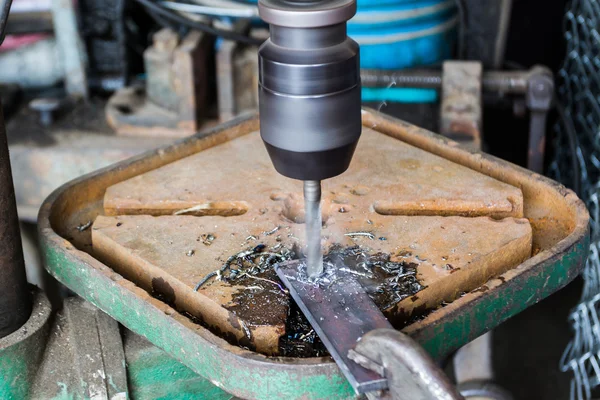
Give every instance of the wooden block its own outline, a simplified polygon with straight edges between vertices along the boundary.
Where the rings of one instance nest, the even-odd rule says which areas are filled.
[[[91,230],[95,255],[125,277],[177,307],[199,318],[225,337],[267,354],[277,354],[278,338],[284,334],[289,300],[277,286],[267,281],[248,282],[244,285],[232,285],[212,279],[196,293],[193,287],[208,274],[220,268],[231,255],[263,243],[269,249],[293,248],[301,249],[304,242],[304,225],[292,223],[279,213],[265,213],[260,219],[248,214],[227,217],[211,216],[200,217],[186,216],[134,216],[98,217]],[[391,254],[393,260],[416,264],[419,281],[427,287],[417,294],[384,311],[392,321],[404,321],[413,313],[436,307],[444,301],[451,301],[462,293],[478,288],[489,279],[517,265],[530,256],[532,235],[528,220],[508,218],[499,221],[486,217],[467,218],[461,217],[385,216],[375,214],[371,219],[355,217],[356,213],[337,213],[336,218],[329,218],[323,231],[325,249],[335,244],[346,246],[359,245],[371,254],[382,253]],[[249,285],[262,287],[248,303],[246,295]],[[345,234],[367,230],[373,237],[351,238]],[[210,245],[203,244],[202,235],[212,234],[215,238]]]
[[[324,213],[335,213],[339,210],[368,209],[381,215],[430,215],[491,216],[495,218],[523,217],[523,196],[519,189],[372,130],[365,128],[350,168],[347,172],[323,183]],[[301,183],[281,176],[274,170],[258,133],[254,132],[244,136],[112,186],[107,191],[103,200],[106,215],[168,215],[195,207],[193,215],[238,215],[251,212],[258,216],[273,203],[270,199],[277,199],[287,207],[292,219],[303,219],[302,210],[298,203],[302,193]]]

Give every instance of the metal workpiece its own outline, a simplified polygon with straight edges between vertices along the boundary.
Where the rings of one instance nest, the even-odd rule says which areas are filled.
[[[364,335],[374,330],[381,329],[393,330],[392,326],[372,300],[359,282],[351,274],[336,270],[333,282],[326,284],[308,282],[299,269],[298,261],[279,264],[276,268],[277,274],[289,291],[292,297],[327,348],[343,374],[348,380],[357,394],[361,394],[388,389],[388,384],[382,370],[366,368],[351,359],[352,351]]]
[[[270,24],[271,37],[259,48],[259,103],[261,127],[261,134],[276,170],[282,174],[291,178],[303,180],[322,180],[341,174],[348,168],[361,132],[359,45],[347,37],[346,20],[352,17],[356,10],[355,1],[342,0],[317,2],[261,0],[258,5],[261,17]]]
[[[23,256],[14,189],[9,156],[7,138],[4,125],[4,118],[0,111],[0,241],[2,248],[0,252],[0,338],[7,336],[22,326],[28,319],[31,313],[31,294],[28,287]]]

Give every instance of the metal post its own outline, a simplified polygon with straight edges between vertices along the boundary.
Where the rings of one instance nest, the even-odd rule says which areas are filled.
[[[31,294],[28,289],[24,263],[14,189],[11,171],[7,140],[3,116],[0,103],[0,339],[19,329],[29,319],[32,309]]]

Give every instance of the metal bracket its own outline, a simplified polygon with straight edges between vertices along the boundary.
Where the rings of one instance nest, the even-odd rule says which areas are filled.
[[[443,63],[442,97],[440,117],[440,133],[469,147],[475,149],[481,149],[482,113],[482,82],[483,70],[481,62],[465,61],[448,61]]]
[[[554,96],[554,82],[552,73],[546,67],[534,67],[531,72],[527,80],[527,89],[525,99],[527,107],[530,112],[530,124],[528,154],[528,169],[539,173],[543,173],[546,138],[546,126],[548,113],[551,109]]]

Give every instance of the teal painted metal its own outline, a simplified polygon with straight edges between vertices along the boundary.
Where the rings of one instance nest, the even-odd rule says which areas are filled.
[[[231,395],[218,388],[153,345],[149,344],[142,349],[136,350],[128,349],[127,344],[125,349],[126,353],[128,382],[131,400],[156,400],[160,399],[169,400],[199,399],[214,400],[229,400]]]
[[[63,221],[70,217],[64,213],[82,212],[89,219],[90,205],[99,203],[107,186],[227,140],[248,129],[257,130],[256,119],[249,118],[232,122],[201,135],[183,140],[175,144],[77,180],[58,190],[42,206],[39,222],[41,245],[48,269],[57,279],[133,331],[147,339],[193,371],[229,393],[245,398],[328,399],[353,398],[354,394],[334,363],[326,359],[292,359],[270,358],[232,346],[155,299],[85,253],[76,249],[52,228],[50,221]],[[464,344],[562,287],[578,274],[587,254],[589,216],[581,202],[570,191],[551,181],[486,155],[474,154],[448,144],[447,140],[415,127],[373,112],[364,111],[363,118],[365,125],[459,163],[520,187],[542,215],[552,215],[554,208],[558,209],[556,218],[564,218],[563,225],[571,227],[561,240],[515,269],[510,279],[488,291],[470,294],[433,313],[425,320],[409,326],[406,330],[436,358],[440,359]],[[546,195],[550,200],[536,202],[532,196]]]
[[[15,332],[0,340],[0,399],[7,400],[20,400],[29,398],[31,393],[36,374],[41,363],[50,326],[51,309],[50,302],[44,294],[36,290],[34,298],[32,315],[25,325]]]
[[[74,256],[73,252],[53,245],[43,239],[41,245],[44,250],[45,261],[52,275],[69,288],[77,288],[76,293],[107,313],[129,329],[146,338],[192,370],[233,394],[247,398],[274,399],[346,399],[354,397],[353,391],[334,363],[328,362],[316,363],[314,361],[306,365],[288,365],[260,356],[235,357],[227,348],[234,349],[221,340],[217,340],[219,346],[208,341],[175,318],[168,318],[162,310],[141,299],[132,292],[122,287],[93,267],[86,267]],[[253,364],[256,368],[247,368]]]

